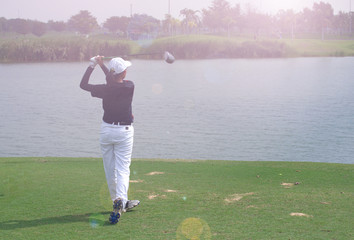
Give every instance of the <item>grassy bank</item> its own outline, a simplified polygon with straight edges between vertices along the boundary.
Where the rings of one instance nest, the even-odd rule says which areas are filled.
[[[321,41],[323,40],[303,39],[295,39],[293,40],[284,40],[285,44],[294,51],[289,56],[302,57],[326,57],[328,56],[333,57],[337,57],[354,56],[354,40],[329,40]]]
[[[174,54],[177,59],[194,59],[217,58],[266,58],[289,57],[333,57],[354,56],[354,40],[327,40],[323,41],[318,39],[284,39],[280,40],[272,39],[264,39],[256,40],[244,38],[231,38],[214,36],[198,35],[194,36],[180,36],[169,38],[164,38],[154,41],[152,45],[145,49],[146,52],[155,51],[162,51],[166,49]]]
[[[0,62],[39,62],[62,61],[86,61],[91,57],[98,54],[106,56],[132,54],[130,53],[159,52],[170,51],[178,59],[199,59],[222,58],[268,58],[291,57],[314,57],[337,56],[354,56],[354,40],[327,40],[323,41],[318,39],[285,39],[281,40],[273,39],[263,39],[255,40],[251,38],[231,38],[218,36],[204,35],[187,35],[156,39],[148,45],[141,46],[135,42],[126,40],[118,39],[116,37],[107,35],[100,35],[87,37],[83,36],[63,35],[47,35],[40,38],[28,36],[14,36],[0,37]]]
[[[123,40],[114,40],[110,38],[100,37],[95,37],[87,38],[84,36],[71,36],[65,35],[59,36],[49,36],[40,38],[28,37],[19,37],[10,39],[8,38],[0,39],[0,62],[49,62],[72,61],[87,61],[93,56],[100,54],[106,56],[110,56],[115,53],[124,55],[133,52],[137,46],[134,42]]]
[[[153,160],[134,159],[131,168],[131,181],[129,195],[131,199],[141,199],[141,204],[134,211],[124,213],[118,225],[110,225],[107,221],[111,207],[101,159],[69,158],[0,158],[0,239],[7,239],[195,239],[352,239],[354,233],[352,227],[353,217],[353,165],[317,163],[260,162]]]
[[[159,39],[153,42],[145,51],[149,52],[152,51],[159,52],[165,49],[174,54],[177,59],[199,59],[222,58],[262,58],[281,57],[285,57],[290,50],[287,45],[280,41],[274,40],[262,40],[258,41],[235,38],[231,38],[215,36],[199,35],[193,35],[189,36],[181,36]]]

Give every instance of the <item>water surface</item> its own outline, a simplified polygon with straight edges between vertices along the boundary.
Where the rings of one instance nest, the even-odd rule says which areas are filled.
[[[354,125],[354,58],[294,58],[292,59],[226,59],[187,61],[177,61],[171,65],[161,61],[134,60],[126,78],[134,81],[136,86],[133,107],[135,119],[135,138],[133,158],[175,158],[262,161],[300,161],[323,162],[354,163]],[[98,141],[100,124],[102,115],[101,102],[79,88],[79,83],[88,63],[38,63],[34,64],[0,64],[0,80],[2,92],[0,96],[0,156],[36,156],[101,157]],[[104,79],[102,71],[97,67],[92,76],[92,83],[102,83]]]

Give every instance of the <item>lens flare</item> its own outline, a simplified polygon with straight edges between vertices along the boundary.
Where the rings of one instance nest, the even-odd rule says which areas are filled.
[[[211,233],[210,228],[207,223],[203,220],[198,218],[187,218],[180,224],[177,230],[177,240],[187,239],[196,240],[207,240],[211,239]]]
[[[89,217],[89,222],[91,227],[93,228],[97,228],[104,225],[105,221],[105,217],[101,214],[97,213],[93,214]]]
[[[161,84],[155,83],[157,84],[153,84],[152,87],[152,92],[157,95],[161,94],[163,91],[163,86]]]

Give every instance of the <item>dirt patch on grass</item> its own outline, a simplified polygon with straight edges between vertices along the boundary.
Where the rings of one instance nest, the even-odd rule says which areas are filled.
[[[173,190],[168,189],[164,190],[164,192],[169,193],[176,193],[177,191],[178,190]]]
[[[240,201],[243,197],[248,196],[256,194],[252,192],[248,193],[240,194],[234,194],[223,200],[227,203],[232,203],[238,201]]]
[[[307,217],[312,217],[314,216],[303,213],[290,213],[290,216],[294,216]]]
[[[257,208],[258,210],[258,207],[254,205],[250,205],[246,207],[246,209],[253,208]]]
[[[149,200],[153,200],[157,198],[166,198],[166,195],[152,194],[151,193],[148,197]]]
[[[150,191],[144,190],[136,190],[136,192],[146,193]]]
[[[297,185],[301,184],[298,182],[294,182],[296,183],[281,183],[282,186],[284,186],[284,188],[290,188],[296,185]]]
[[[166,173],[163,172],[151,172],[146,174],[144,174],[149,176],[158,175],[162,175]]]
[[[133,183],[141,183],[145,181],[143,180],[131,180],[128,182]]]
[[[281,187],[282,186],[285,188],[290,188],[294,186],[294,184],[292,183],[281,183]]]

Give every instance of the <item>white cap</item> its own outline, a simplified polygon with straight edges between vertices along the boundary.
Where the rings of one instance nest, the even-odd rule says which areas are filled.
[[[118,74],[121,73],[127,69],[127,67],[129,67],[133,64],[129,61],[126,61],[123,59],[119,57],[118,57],[110,60],[109,65],[109,69],[110,71],[114,71],[114,74]]]

